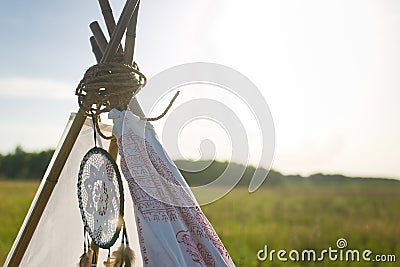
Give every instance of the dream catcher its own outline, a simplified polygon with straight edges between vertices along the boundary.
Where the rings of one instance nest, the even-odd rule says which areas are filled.
[[[133,250],[129,248],[128,238],[123,217],[124,205],[123,187],[120,173],[117,164],[108,152],[101,148],[97,147],[96,140],[96,116],[92,113],[95,146],[86,153],[81,162],[78,178],[78,198],[79,206],[84,226],[84,252],[80,260],[79,266],[83,267],[90,266],[96,266],[98,257],[99,248],[108,249],[108,258],[103,264],[108,267],[117,266],[133,266],[134,256]],[[110,255],[110,249],[115,243],[122,231],[121,247]]]

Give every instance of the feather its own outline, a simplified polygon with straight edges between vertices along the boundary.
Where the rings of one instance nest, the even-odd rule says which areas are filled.
[[[104,260],[104,266],[107,267],[113,267],[113,265],[110,257],[109,256],[105,262]]]
[[[134,266],[135,259],[135,255],[133,250],[127,245],[126,244],[123,255],[124,266],[126,267],[130,267]]]
[[[93,252],[93,250],[89,249],[89,251],[85,253],[80,257],[80,261],[78,266],[81,267],[91,267]]]
[[[120,266],[127,267],[132,267],[134,264],[135,258],[135,254],[134,252],[129,246],[125,245],[121,245],[118,249],[118,250],[113,252],[112,255],[112,261],[113,267],[122,267]]]
[[[124,245],[121,245],[118,249],[118,250],[113,252],[112,255],[112,260],[113,266],[118,266],[118,267],[122,266],[122,261],[123,255]]]

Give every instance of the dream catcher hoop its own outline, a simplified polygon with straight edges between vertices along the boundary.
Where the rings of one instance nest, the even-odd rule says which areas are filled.
[[[108,256],[105,266],[132,266],[135,256],[133,251],[129,246],[126,228],[123,217],[124,215],[124,201],[123,186],[120,173],[117,164],[110,154],[104,149],[97,147],[96,141],[97,137],[96,133],[97,117],[92,111],[92,117],[94,133],[94,142],[95,146],[86,153],[81,162],[78,176],[77,189],[79,207],[84,227],[84,252],[80,260],[79,266],[83,267],[90,266],[97,266],[97,262],[98,248],[108,249]],[[110,248],[115,244],[120,234],[122,228],[122,234],[121,245],[117,251],[113,252],[111,257]]]
[[[94,147],[86,153],[81,163],[78,178],[78,196],[79,206],[85,229],[95,244],[101,248],[108,249],[113,246],[118,238],[123,222],[124,200],[122,181],[118,168],[114,160],[107,151],[98,147]]]

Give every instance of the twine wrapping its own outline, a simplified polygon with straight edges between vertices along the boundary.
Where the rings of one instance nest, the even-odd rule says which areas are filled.
[[[140,71],[136,64],[132,66],[119,63],[111,62],[109,63],[100,63],[93,66],[87,70],[83,78],[80,82],[75,93],[78,97],[78,101],[80,108],[86,111],[87,115],[90,115],[92,111],[97,116],[105,112],[109,112],[112,108],[116,108],[120,110],[126,110],[132,97],[139,92],[146,83],[146,78]]]
[[[130,65],[114,62],[108,62],[94,65],[87,70],[83,78],[76,89],[75,93],[78,97],[78,101],[79,107],[85,111],[86,115],[93,116],[96,129],[98,133],[102,138],[110,140],[113,136],[107,136],[102,133],[99,126],[100,114],[107,112],[114,108],[122,111],[127,109],[130,101],[146,84],[147,80],[145,76],[140,71],[136,63]],[[165,116],[169,110],[179,94],[179,90],[171,100],[164,112],[157,117],[151,118],[140,116],[140,120],[153,121],[158,120]]]

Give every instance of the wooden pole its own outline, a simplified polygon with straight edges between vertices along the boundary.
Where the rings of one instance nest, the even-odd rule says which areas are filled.
[[[113,139],[110,140],[109,151],[108,151],[111,156],[116,160],[118,153],[118,147],[117,140],[113,138]],[[97,46],[96,40],[94,40],[94,43],[91,43],[93,52],[94,53],[97,60],[98,62],[98,55],[96,55],[95,50],[95,46]],[[100,50],[100,59],[102,56],[102,54]]]
[[[103,55],[108,43],[104,34],[98,22],[97,21],[93,21],[89,26],[96,40],[96,42],[102,53]]]
[[[117,24],[110,38],[110,41],[108,45],[105,50],[104,54],[100,62],[100,63],[107,62],[112,59],[112,57],[117,51],[118,46],[122,39],[123,34],[125,31],[131,18],[136,7],[139,2],[139,0],[127,0]]]
[[[43,212],[52,193],[67,159],[86,118],[84,110],[79,110],[64,141],[51,169],[41,190],[23,231],[21,236],[16,246],[12,256],[7,266],[19,266],[19,265],[39,222]]]
[[[117,24],[117,26],[114,30],[111,36],[109,44],[106,49],[103,56],[102,61],[103,63],[106,59],[110,59],[110,56],[114,55],[117,51],[119,45],[122,39],[123,35],[135,9],[139,1],[140,0],[128,0],[123,10],[120,18]],[[120,27],[120,25],[124,25],[124,27]]]
[[[139,1],[138,5],[136,8],[133,15],[132,16],[127,28],[125,43],[124,63],[130,65],[132,64],[135,46],[136,31],[137,25],[138,14],[139,10],[140,0]]]
[[[99,62],[101,59],[103,54],[102,53],[98,45],[94,36],[93,36],[91,37],[90,38],[90,42],[92,49],[92,51],[95,56],[97,62]]]
[[[139,1],[139,2],[134,14],[133,15],[130,21],[127,29],[126,38],[125,48],[124,61],[125,64],[132,64],[135,48],[135,44],[136,32],[138,15],[140,0]],[[145,116],[143,111],[141,107],[136,98],[135,96],[132,100],[132,108],[133,106],[132,112],[137,115],[144,117]]]
[[[124,64],[132,64],[133,55],[134,51],[135,40],[136,30],[138,11],[139,6],[137,6],[133,15],[132,16],[130,21],[128,25],[126,36],[126,41],[124,57]],[[98,22],[94,22],[90,24],[90,28],[96,39],[96,43],[100,48],[101,52],[104,52],[108,44],[103,32],[102,31]],[[110,142],[108,151],[111,156],[116,160],[118,155],[118,146],[117,141],[113,138]],[[112,14],[110,15],[114,21]]]
[[[112,10],[111,6],[108,0],[99,0],[99,2],[101,10],[109,35],[110,37],[116,26],[115,21]],[[123,52],[122,47],[123,46],[119,46],[118,48],[118,52],[121,53]]]
[[[9,267],[19,266],[20,263],[29,244],[45,208],[68,158],[72,149],[85,121],[86,117],[85,111],[80,108],[67,134],[53,165],[39,194],[36,202],[29,217],[12,255],[8,264]],[[128,0],[124,8],[115,30],[114,30],[109,43],[101,60],[101,62],[107,62],[116,53],[120,42],[134,10],[139,0]]]
[[[104,20],[106,24],[107,29],[110,36],[111,36],[113,31],[114,31],[116,26],[115,21],[111,7],[111,6],[108,0],[99,0],[100,7],[103,15]]]
[[[139,0],[136,6],[133,14],[129,21],[126,36],[125,50],[124,57],[124,64],[132,64],[132,62],[134,51],[136,31],[138,12],[140,0]],[[108,0],[99,0],[99,2],[103,16],[107,26],[107,29],[110,35],[114,32],[115,22],[111,7]],[[111,156],[116,160],[118,155],[118,145],[116,140],[112,139],[110,143],[108,151]],[[132,100],[138,105],[136,99]]]

